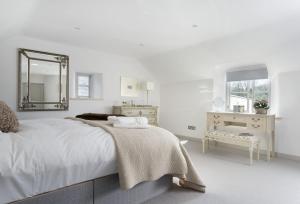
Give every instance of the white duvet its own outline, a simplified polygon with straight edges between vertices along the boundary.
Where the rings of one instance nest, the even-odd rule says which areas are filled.
[[[98,127],[92,127],[77,121],[62,119],[40,119],[38,120],[26,120],[20,121],[20,131],[17,133],[0,133],[0,203],[5,203],[10,202],[53,190],[70,185],[100,177],[115,173],[117,173],[115,147],[114,142],[110,134]]]

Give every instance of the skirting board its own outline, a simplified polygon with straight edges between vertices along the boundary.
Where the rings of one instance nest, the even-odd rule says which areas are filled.
[[[275,152],[277,153],[275,153],[277,157],[287,159],[296,161],[300,161],[300,156],[292,155],[281,153]]]
[[[296,161],[300,161],[300,156],[292,155],[281,153],[275,152],[275,157],[287,159]],[[187,136],[181,135],[176,134],[177,137],[182,140],[187,140],[195,142],[198,142],[202,143],[202,139],[200,138],[191,137]],[[234,147],[236,149],[248,151],[248,149],[240,146],[237,146],[229,144],[222,143],[218,142],[218,145],[221,147],[230,148]],[[266,155],[266,151],[262,150],[259,152],[264,155]],[[202,149],[202,144],[201,147]]]

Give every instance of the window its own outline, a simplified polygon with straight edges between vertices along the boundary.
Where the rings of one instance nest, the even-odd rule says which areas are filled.
[[[233,106],[236,105],[240,105],[244,106],[245,112],[253,112],[253,103],[257,100],[264,100],[269,101],[270,84],[268,79],[260,79],[256,80],[236,81],[227,82],[227,107],[228,111],[233,111]]]
[[[226,73],[227,79],[227,100],[226,98],[227,111],[233,111],[235,105],[244,106],[244,111],[250,113],[254,112],[253,109],[253,103],[257,100],[263,100],[270,101],[270,83],[268,79],[268,72],[266,66],[262,64],[263,65],[254,65],[240,68],[235,71],[231,71]]]
[[[72,95],[75,99],[94,100],[102,100],[103,98],[103,74],[101,73],[83,73],[77,72],[76,74],[75,72],[74,83],[75,87],[74,87]]]
[[[76,89],[77,97],[82,98],[90,98],[91,92],[90,88],[91,86],[91,75],[87,74],[83,74],[77,73],[76,80]]]

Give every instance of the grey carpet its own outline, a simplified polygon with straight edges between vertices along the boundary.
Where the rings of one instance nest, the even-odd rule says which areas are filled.
[[[263,156],[259,162],[255,160],[252,166],[248,165],[249,161],[248,152],[239,150],[233,150],[219,146],[211,148],[208,153],[203,154],[201,148],[201,144],[196,142],[188,142],[186,146],[203,180],[207,186],[207,192],[203,194],[189,190],[182,189],[175,186],[169,191],[151,200],[146,202],[146,204],[175,204],[179,203],[194,204],[300,204],[300,162],[279,158],[274,158],[268,163]]]

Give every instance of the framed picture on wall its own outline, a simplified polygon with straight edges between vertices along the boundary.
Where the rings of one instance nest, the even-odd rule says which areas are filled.
[[[138,86],[139,84],[137,79],[133,78],[125,77],[121,77],[121,96],[126,97],[138,97]]]

